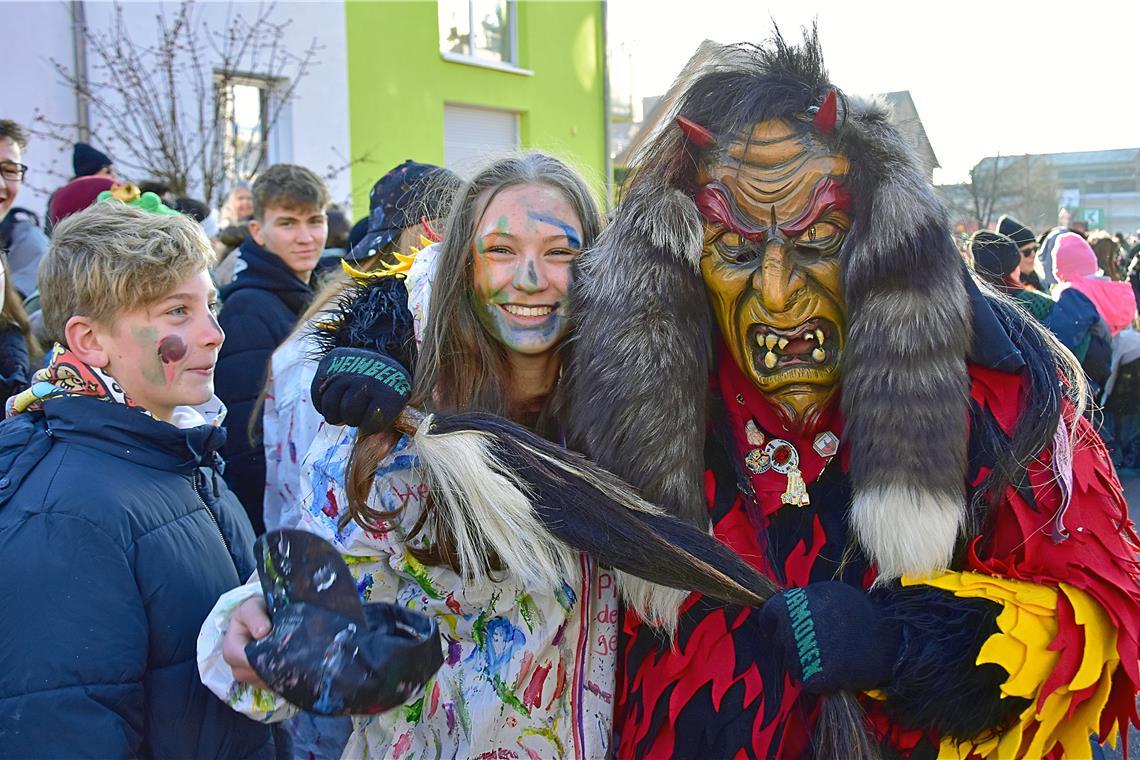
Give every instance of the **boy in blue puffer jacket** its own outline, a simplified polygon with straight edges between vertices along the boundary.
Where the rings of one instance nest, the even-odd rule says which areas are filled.
[[[213,395],[213,371],[224,336],[215,318],[216,294],[207,272],[214,254],[199,225],[178,214],[164,215],[109,199],[60,222],[38,275],[45,320],[52,334],[66,336],[28,390],[11,398],[0,432],[0,654],[0,755],[18,757],[274,757],[270,729],[234,713],[199,683],[194,645],[199,628],[218,595],[240,584],[253,570],[251,525],[218,474],[224,408]]]

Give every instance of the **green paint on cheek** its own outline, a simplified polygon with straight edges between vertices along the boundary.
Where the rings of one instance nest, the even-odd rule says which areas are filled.
[[[144,358],[140,370],[144,379],[155,384],[162,385],[166,383],[166,376],[157,350],[158,338],[158,330],[154,327],[131,327],[132,337],[141,350],[141,354]]]

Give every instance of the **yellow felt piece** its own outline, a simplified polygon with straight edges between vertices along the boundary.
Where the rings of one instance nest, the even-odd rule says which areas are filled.
[[[1085,648],[1080,667],[1068,687],[1074,691],[1087,688],[1095,683],[1106,662],[1119,659],[1117,652],[1117,633],[1106,612],[1087,594],[1067,584],[1061,584],[1061,588],[1072,605],[1076,622],[1084,627],[1085,637]]]
[[[419,237],[419,241],[420,249],[426,248],[433,244],[431,240],[425,236],[421,234]]]
[[[984,598],[1003,605],[996,621],[999,630],[982,645],[976,664],[998,664],[1010,674],[1002,688],[1003,696],[1014,696],[1034,700],[1001,736],[986,735],[973,742],[946,738],[941,743],[939,757],[964,758],[971,755],[989,759],[1042,756],[1060,744],[1066,758],[1089,756],[1089,736],[1098,730],[1099,718],[1107,703],[1119,657],[1116,649],[1117,632],[1105,610],[1087,593],[1062,583],[1060,590],[1042,585],[974,573],[949,573],[926,579],[903,578],[903,585],[926,584],[965,598]],[[1078,669],[1071,682],[1048,693],[1037,710],[1042,688],[1060,659],[1060,653],[1047,649],[1058,634],[1057,605],[1062,592],[1073,607],[1075,624],[1081,626],[1085,644]],[[1075,695],[1093,685],[1097,687],[1092,695],[1073,708]],[[1115,725],[1109,737],[1114,742],[1119,730]]]
[[[1061,722],[1057,732],[1058,738],[1064,749],[1064,757],[1077,757],[1089,748],[1088,735],[1096,730],[1100,714],[1107,703],[1111,687],[1111,682],[1114,668],[1104,670],[1101,676],[1099,685],[1094,693],[1074,710],[1072,717]]]
[[[350,278],[359,283],[366,283],[379,275],[358,270],[351,265],[346,259],[341,259],[341,265],[342,269]]]

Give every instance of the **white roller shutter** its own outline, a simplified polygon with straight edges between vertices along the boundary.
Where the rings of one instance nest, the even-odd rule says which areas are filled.
[[[518,114],[514,112],[446,104],[444,115],[444,165],[465,178],[469,178],[487,163],[501,156],[517,150],[519,146]]]

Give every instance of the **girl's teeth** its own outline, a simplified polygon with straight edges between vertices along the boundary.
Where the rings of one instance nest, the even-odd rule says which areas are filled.
[[[539,306],[535,307],[521,306],[511,304],[504,307],[508,312],[518,316],[531,317],[546,316],[553,312],[555,308],[548,306]]]

